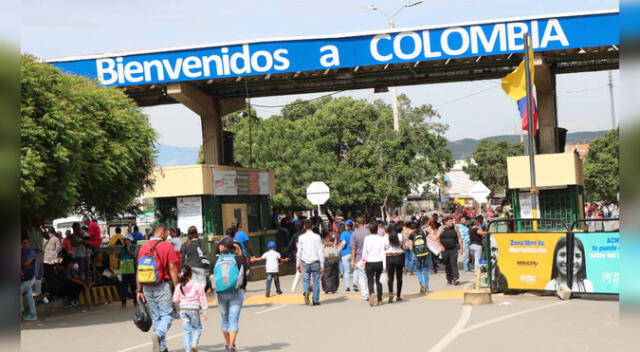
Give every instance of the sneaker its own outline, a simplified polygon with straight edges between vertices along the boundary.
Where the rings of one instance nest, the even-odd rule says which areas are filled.
[[[235,352],[237,351],[235,346],[228,346],[228,351],[231,352]]]
[[[401,302],[404,300],[400,297],[396,297],[396,302]]]
[[[313,306],[318,306],[322,303],[319,302],[313,302]]]
[[[359,292],[359,290],[357,286],[355,284],[353,287],[354,292]]]
[[[160,337],[157,335],[152,333],[151,335],[152,345],[152,351],[155,352],[161,352],[160,345]]]
[[[376,300],[375,296],[371,295],[368,300],[369,301],[369,305],[372,307],[374,307],[376,304]]]
[[[459,285],[459,280],[457,279],[453,279],[453,285],[455,286]]]
[[[350,288],[346,288],[346,292],[349,293],[350,293]]]
[[[447,283],[447,285],[452,285],[452,281],[448,280]]]
[[[270,293],[268,291],[265,295],[267,298],[270,297]]]
[[[277,295],[282,295],[283,293],[283,291],[277,291]]]
[[[33,314],[28,314],[23,317],[23,320],[28,321],[32,321],[37,320],[37,315]]]
[[[392,294],[390,294],[388,301],[388,303],[394,303],[395,300],[395,296]]]
[[[420,287],[419,293],[420,292],[422,294],[426,293],[425,292],[425,286],[421,284]]]
[[[309,292],[306,292],[303,294],[304,298],[305,305],[309,305],[310,303],[309,296]]]

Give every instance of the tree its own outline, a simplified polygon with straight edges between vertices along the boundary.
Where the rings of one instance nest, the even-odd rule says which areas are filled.
[[[486,139],[480,142],[473,153],[473,158],[475,162],[468,166],[464,167],[464,171],[469,174],[470,178],[475,181],[482,181],[494,194],[507,188],[508,183],[507,166],[507,158],[510,156],[519,156],[524,154],[524,145],[521,143],[510,143],[506,141],[493,141]]]
[[[620,142],[619,135],[619,128],[606,132],[604,136],[596,138],[591,141],[584,165],[585,191],[589,198],[612,201],[617,201],[619,190],[619,170],[620,166],[619,159],[619,146]]]
[[[435,181],[453,164],[451,153],[446,148],[446,140],[443,136],[446,126],[434,121],[439,117],[429,104],[413,108],[406,96],[399,97],[402,132],[398,134],[393,129],[391,108],[381,101],[369,102],[346,97],[333,99],[328,97],[313,101],[296,101],[283,108],[282,115],[252,122],[252,146],[253,166],[274,170],[276,177],[276,192],[273,201],[275,207],[298,208],[310,208],[305,196],[306,186],[313,181],[321,180],[328,184],[332,193],[326,207],[333,210],[340,209],[344,211],[367,210],[370,214],[377,213],[377,208],[399,205],[413,187],[426,182]],[[243,118],[234,126],[236,159],[244,166],[250,166],[248,118]]]
[[[156,133],[139,107],[120,90],[99,86],[95,81],[63,73],[52,66],[41,62],[31,56],[23,56],[21,62],[21,136],[20,185],[22,214],[24,220],[35,220],[50,219],[62,216],[77,208],[100,215],[111,216],[127,209],[134,197],[140,194],[145,187],[152,185],[151,172],[154,164]]]

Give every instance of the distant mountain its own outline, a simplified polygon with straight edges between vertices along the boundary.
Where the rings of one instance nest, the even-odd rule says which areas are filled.
[[[190,165],[196,163],[199,149],[198,147],[188,148],[190,147],[178,147],[166,145],[158,145],[157,165],[161,166]],[[449,141],[447,146],[454,154],[454,159],[459,160],[472,157],[473,152],[480,141],[484,139],[488,139],[494,141],[505,140],[509,142],[519,142],[520,138],[519,135],[501,135],[478,139],[472,139],[468,138],[455,141]],[[592,132],[578,132],[568,133],[567,138],[567,144],[586,143],[595,138],[603,135],[605,131],[594,131]]]
[[[471,158],[476,147],[480,142],[481,140],[488,139],[492,141],[497,141],[504,140],[513,143],[520,141],[520,135],[499,135],[480,139],[473,139],[467,138],[455,141],[449,141],[447,147],[447,148],[452,151],[456,160]],[[573,132],[567,134],[567,144],[583,144],[587,143],[593,139],[602,136],[606,131],[593,131],[591,132]],[[525,146],[527,145],[526,140],[526,134],[525,137]]]
[[[156,161],[159,166],[191,165],[196,163],[199,150],[198,146],[194,148],[184,147],[178,147],[166,145],[159,145],[158,148],[157,160]]]

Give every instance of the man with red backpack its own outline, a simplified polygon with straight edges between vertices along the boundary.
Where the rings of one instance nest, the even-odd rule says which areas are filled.
[[[172,323],[174,310],[171,288],[169,283],[170,279],[175,287],[178,282],[178,274],[177,269],[180,259],[170,242],[166,242],[168,235],[168,228],[163,224],[155,224],[152,238],[140,248],[138,256],[137,281],[137,300],[148,303],[152,319],[153,327],[152,339],[154,352],[167,352],[166,335]]]

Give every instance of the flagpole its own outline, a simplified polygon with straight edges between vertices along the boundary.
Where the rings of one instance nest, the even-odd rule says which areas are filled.
[[[537,218],[537,196],[538,190],[536,186],[535,167],[534,130],[533,111],[534,107],[532,101],[532,84],[530,68],[529,48],[530,44],[530,34],[526,33],[524,37],[525,77],[526,77],[526,96],[528,128],[528,146],[530,170],[530,180],[531,184],[530,191],[530,195],[532,210],[532,218]],[[537,221],[533,221],[533,230],[538,231]]]

